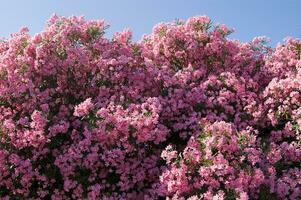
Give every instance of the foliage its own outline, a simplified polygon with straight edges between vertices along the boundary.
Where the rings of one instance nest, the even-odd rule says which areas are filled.
[[[155,26],[152,33],[143,37],[140,42],[131,41],[132,33],[128,30],[117,33],[110,40],[103,35],[108,27],[103,21],[87,21],[80,17],[68,17],[53,16],[48,22],[44,31],[31,37],[25,27],[0,44],[0,199],[7,199],[191,199],[301,199],[301,138],[300,134],[301,120],[301,79],[300,40],[290,39],[273,49],[267,46],[264,38],[255,38],[252,42],[244,43],[226,38],[233,31],[222,25],[214,26],[207,16],[190,17],[187,21],[178,20],[172,23],[161,23]]]

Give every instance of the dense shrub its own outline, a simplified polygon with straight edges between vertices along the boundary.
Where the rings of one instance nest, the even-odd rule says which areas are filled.
[[[79,17],[63,17],[53,16],[48,22],[45,30],[31,37],[25,27],[9,39],[0,41],[0,199],[191,199],[301,199],[301,58],[301,41],[292,38],[274,48],[267,47],[264,38],[256,38],[248,44],[228,39],[231,30],[222,25],[213,26],[209,18],[203,16],[193,17],[185,21],[157,24],[150,35],[146,35],[138,42],[133,42],[129,30],[117,33],[110,39],[103,37],[107,25],[102,21],[87,21]]]

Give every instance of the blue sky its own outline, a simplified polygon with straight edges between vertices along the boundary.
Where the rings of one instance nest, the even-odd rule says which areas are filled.
[[[10,33],[18,31],[21,26],[27,26],[32,34],[40,32],[43,28],[47,19],[54,13],[67,16],[76,15],[83,15],[88,19],[105,19],[111,26],[107,33],[109,37],[113,32],[122,30],[127,27],[134,31],[134,40],[140,39],[142,34],[151,32],[153,26],[158,23],[164,21],[172,21],[178,18],[182,19],[186,19],[191,16],[200,15],[207,15],[215,22],[225,24],[235,29],[235,32],[230,37],[244,41],[248,41],[257,36],[266,36],[272,39],[271,45],[281,42],[286,36],[301,37],[301,0],[190,0],[97,0],[14,0],[1,1],[0,24],[1,24],[0,33],[0,37],[8,37]]]

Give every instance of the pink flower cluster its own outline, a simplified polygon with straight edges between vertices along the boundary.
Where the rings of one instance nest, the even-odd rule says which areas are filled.
[[[54,200],[77,199],[102,199],[106,200],[123,199],[168,199],[172,200],[223,199],[281,199],[298,200],[301,196],[301,40],[290,39],[274,48],[267,47],[264,38],[259,37],[248,43],[244,43],[226,38],[233,31],[223,25],[213,25],[207,16],[198,16],[170,23],[161,23],[155,26],[152,33],[144,36],[139,42],[132,41],[132,33],[127,29],[114,35],[111,40],[103,36],[108,25],[103,21],[87,21],[80,17],[61,17],[56,15],[50,18],[44,31],[33,36],[29,35],[27,28],[23,28],[8,39],[0,41],[0,199],[50,199]]]

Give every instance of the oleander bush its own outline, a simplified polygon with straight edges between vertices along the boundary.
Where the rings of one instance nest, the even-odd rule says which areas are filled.
[[[210,200],[285,199],[296,200],[301,198],[301,40],[291,38],[274,48],[268,46],[265,38],[259,37],[247,43],[226,38],[233,31],[223,25],[214,25],[207,16],[192,17],[185,21],[178,20],[171,23],[161,23],[155,26],[151,34],[143,36],[139,42],[132,41],[132,34],[128,29],[117,33],[109,40],[104,35],[108,25],[103,21],[87,21],[81,17],[62,17],[54,15],[47,23],[45,30],[33,36],[29,35],[27,28],[23,28],[8,39],[1,40],[0,45],[0,198],[5,200],[12,199],[51,199],[55,200],[78,199],[102,199],[106,200],[123,199],[155,199],[190,200],[205,199]]]

